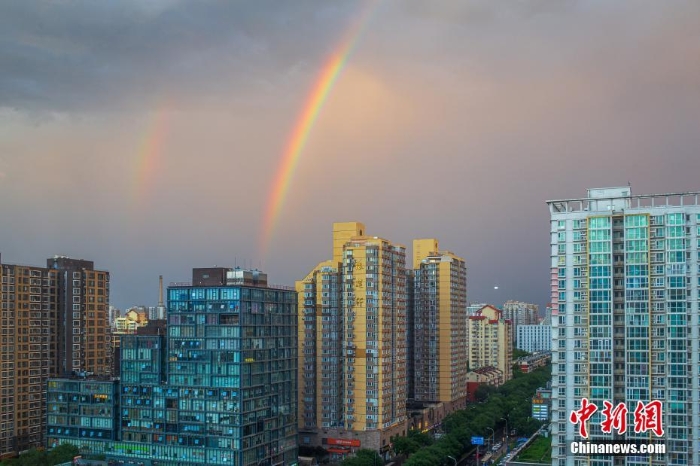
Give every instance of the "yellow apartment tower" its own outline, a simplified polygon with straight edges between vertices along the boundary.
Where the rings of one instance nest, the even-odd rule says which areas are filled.
[[[406,255],[405,248],[382,238],[366,235],[364,224],[357,221],[333,224],[333,259],[319,264],[302,280],[295,283],[299,301],[299,420],[300,444],[309,446],[322,445],[336,458],[341,458],[360,448],[369,448],[386,455],[391,447],[391,436],[406,434],[407,366],[406,329],[407,322]]]
[[[411,369],[412,376],[413,400],[420,403],[442,403],[447,413],[466,407],[466,382],[467,366],[464,356],[466,352],[466,317],[467,295],[466,265],[463,259],[448,251],[440,251],[437,239],[418,239],[413,241],[413,305],[411,309],[412,348]]]

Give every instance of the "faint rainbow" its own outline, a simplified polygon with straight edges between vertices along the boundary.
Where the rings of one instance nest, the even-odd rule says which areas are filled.
[[[261,256],[265,256],[274,232],[275,226],[279,217],[301,156],[311,133],[327,98],[368,24],[381,0],[368,0],[358,16],[348,29],[342,40],[325,62],[312,87],[296,120],[292,131],[286,145],[274,179],[268,200],[266,204],[264,222],[262,231]]]
[[[138,205],[148,197],[150,188],[155,182],[160,165],[162,160],[165,143],[169,130],[168,105],[162,105],[159,109],[150,115],[150,120],[147,125],[138,150],[135,166],[133,197],[134,203]]]

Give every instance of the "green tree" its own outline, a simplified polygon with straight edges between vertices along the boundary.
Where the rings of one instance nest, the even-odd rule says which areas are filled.
[[[52,464],[48,462],[48,456],[45,451],[36,449],[31,449],[18,457],[3,461],[2,466],[52,466]]]
[[[428,434],[415,429],[413,429],[408,432],[407,437],[415,441],[422,446],[428,446],[433,444],[434,440],[432,436]]]
[[[79,450],[76,446],[69,444],[63,444],[51,449],[48,453],[48,461],[50,465],[55,465],[71,461],[75,456],[79,455]]]
[[[520,349],[513,349],[512,355],[512,359],[514,360],[523,357],[529,356],[532,354],[530,353]]]
[[[393,441],[393,449],[396,454],[408,456],[416,452],[421,448],[421,444],[420,444],[415,440],[409,437],[397,436]]]
[[[384,461],[381,457],[376,451],[368,449],[361,449],[357,451],[355,456],[344,460],[342,463],[342,466],[380,466],[384,465]]]

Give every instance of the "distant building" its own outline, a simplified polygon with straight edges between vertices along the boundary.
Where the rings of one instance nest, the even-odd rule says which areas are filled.
[[[486,303],[472,303],[467,306],[467,317],[477,314],[475,313],[478,311],[489,304]]]
[[[108,321],[109,319],[110,326],[114,326],[114,322],[117,317],[121,317],[121,310],[120,310],[115,307],[110,305],[108,309]]]
[[[467,381],[467,401],[475,401],[475,393],[479,386],[486,385],[497,387],[506,382],[503,371],[495,367],[487,366],[468,372],[466,377]]]
[[[544,317],[541,320],[540,324],[542,325],[546,325],[551,326],[552,324],[552,307],[550,303],[546,308]]]
[[[468,360],[470,370],[475,370],[483,367],[492,366],[497,368],[503,372],[504,380],[508,382],[512,377],[512,342],[510,328],[511,324],[509,320],[504,319],[502,311],[490,305],[483,307],[467,319],[468,325],[467,329],[468,341]]]
[[[511,336],[514,348],[524,349],[519,346],[518,335],[518,327],[522,325],[537,325],[539,322],[539,305],[509,300],[503,305],[502,309],[504,318],[511,321]]]
[[[551,351],[552,331],[551,326],[547,325],[520,325],[517,330],[517,348],[524,351],[531,353],[542,351]]]
[[[540,367],[543,367],[550,363],[552,358],[551,352],[547,351],[548,352],[542,352],[536,353],[517,359],[515,363],[523,373],[527,373],[531,372]]]

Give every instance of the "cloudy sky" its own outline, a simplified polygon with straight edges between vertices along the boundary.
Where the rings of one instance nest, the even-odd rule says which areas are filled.
[[[331,254],[331,230],[333,221],[363,220],[369,233],[409,246],[415,237],[437,237],[444,248],[465,256],[469,269],[469,300],[495,302],[517,299],[544,305],[548,300],[548,200],[584,196],[586,188],[632,184],[635,194],[700,190],[700,1],[553,1],[364,0],[148,1],[69,1],[37,2],[18,0],[0,2],[0,252],[5,263],[41,264],[54,253],[88,259],[112,273],[112,303],[120,307],[156,303],[158,274],[167,282],[189,280],[191,267],[249,265],[265,269],[274,283],[291,284]],[[290,136],[326,63],[340,48],[363,14],[367,19],[302,151],[269,243],[263,245],[265,211]]]

